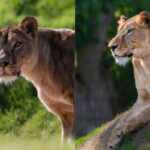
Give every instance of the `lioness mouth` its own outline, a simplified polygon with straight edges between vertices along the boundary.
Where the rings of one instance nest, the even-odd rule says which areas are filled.
[[[20,76],[20,72],[21,74],[20,70],[19,70],[15,67],[9,66],[11,67],[0,67],[0,77],[9,76]]]
[[[129,58],[133,56],[133,54],[132,53],[128,54],[125,54],[121,56],[114,53],[113,56],[118,58],[122,58],[127,57]]]
[[[133,55],[131,54],[120,56],[116,54],[112,51],[111,51],[113,56],[115,59],[116,63],[122,66],[125,66],[129,60],[129,58]]]

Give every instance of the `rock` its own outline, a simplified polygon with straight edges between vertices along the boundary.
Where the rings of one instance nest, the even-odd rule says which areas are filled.
[[[140,128],[136,131],[134,133],[130,133],[130,134],[125,136],[120,145],[118,149],[115,150],[150,150],[150,123],[149,123],[144,126],[145,127]],[[109,131],[111,131],[111,126],[110,129],[108,128],[104,135],[106,136],[103,136],[103,133],[99,133],[88,140],[83,144],[78,147],[77,150],[106,150],[106,147],[107,139],[109,135]]]

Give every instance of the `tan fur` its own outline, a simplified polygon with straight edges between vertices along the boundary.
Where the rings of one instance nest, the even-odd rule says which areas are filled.
[[[109,46],[109,47],[113,47],[113,45],[116,45],[114,50],[113,52],[116,57],[131,57],[133,65],[136,85],[138,96],[136,104],[132,107],[126,115],[120,119],[119,123],[117,123],[116,127],[113,129],[112,134],[109,139],[107,149],[116,149],[116,147],[124,135],[130,132],[134,131],[138,128],[142,126],[150,121],[150,13],[146,12],[141,12],[141,13],[135,16],[124,21],[120,22],[117,35],[110,41]],[[130,31],[128,30],[133,29]]]
[[[32,17],[26,17],[18,26],[6,28],[2,28],[0,31],[0,49],[3,50],[3,55],[5,54],[4,58],[0,59],[0,78],[2,82],[6,82],[6,79],[10,79],[17,76],[21,75],[33,83],[37,90],[38,96],[43,104],[49,111],[53,113],[61,120],[63,128],[63,136],[65,137],[72,136],[73,132],[74,122],[74,102],[73,87],[74,65],[74,39],[75,35],[74,31],[67,29],[61,29],[57,30],[49,29],[38,29],[38,25],[36,19]],[[3,56],[0,53],[0,58]]]

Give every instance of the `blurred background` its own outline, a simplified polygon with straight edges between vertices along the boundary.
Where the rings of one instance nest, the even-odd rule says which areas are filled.
[[[90,131],[115,117],[117,114],[126,110],[135,102],[137,94],[136,92],[131,62],[125,67],[121,67],[115,64],[114,60],[107,45],[111,38],[116,34],[117,30],[117,21],[121,15],[126,15],[124,16],[130,17],[135,15],[141,11],[150,11],[150,0],[144,0],[140,1],[138,0],[76,0],[76,44],[78,55],[78,66],[76,70],[76,77],[77,81],[76,86],[76,98],[77,120],[79,125],[77,131],[78,136],[84,135]]]
[[[43,150],[55,149],[59,150],[61,146],[57,143],[60,143],[60,124],[58,120],[50,113],[49,114],[37,98],[36,91],[30,83],[21,78],[14,83],[6,86],[4,85],[0,85],[0,144],[1,150],[25,150],[38,150],[45,149]],[[38,19],[39,25],[43,27],[58,28],[70,28],[74,29],[75,25],[75,5],[73,0],[12,0],[0,0],[0,27],[16,24],[22,20],[26,16],[34,16]],[[70,144],[63,149],[72,149],[74,145]]]

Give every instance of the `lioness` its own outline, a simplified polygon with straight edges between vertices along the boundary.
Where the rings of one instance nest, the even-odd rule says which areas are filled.
[[[26,17],[16,26],[12,26],[0,29],[0,81],[6,83],[14,80],[21,76],[25,77],[27,80],[31,81],[36,88],[38,93],[38,97],[48,110],[56,115],[61,120],[63,128],[63,134],[65,138],[72,134],[73,130],[74,122],[74,115],[73,98],[74,100],[73,91],[73,83],[74,61],[74,56],[73,51],[75,46],[74,43],[74,39],[75,35],[74,31],[67,29],[60,29],[56,30],[50,29],[38,29],[38,25],[37,20],[33,17]]]
[[[126,64],[130,57],[132,60],[132,64],[133,64],[136,86],[138,94],[137,100],[134,106],[126,113],[123,116],[117,124],[115,128],[112,132],[112,134],[109,139],[107,148],[110,149],[116,149],[117,146],[120,142],[124,135],[135,130],[150,121],[150,13],[146,12],[142,12],[137,15],[133,17],[128,19],[125,17],[121,17],[119,21],[118,32],[116,36],[110,41],[109,46],[112,50],[113,55],[115,58],[117,63],[124,65]]]

